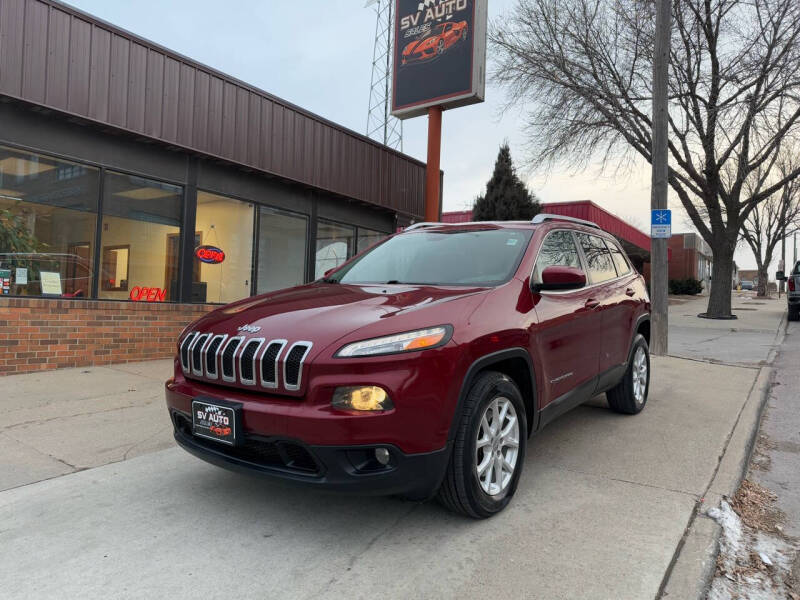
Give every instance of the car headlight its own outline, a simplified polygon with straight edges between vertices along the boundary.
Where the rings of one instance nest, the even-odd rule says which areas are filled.
[[[435,327],[355,342],[345,346],[338,351],[335,356],[340,358],[370,356],[393,354],[428,349],[443,345],[449,341],[453,327],[446,325]]]

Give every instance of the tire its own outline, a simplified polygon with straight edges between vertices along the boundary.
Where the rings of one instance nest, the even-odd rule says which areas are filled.
[[[461,37],[462,42],[467,40],[468,33],[468,29],[466,25],[465,26],[462,30]]]
[[[444,40],[439,40],[438,44],[437,45],[437,54],[441,55],[442,54],[444,53],[445,49],[445,44]]]
[[[800,320],[800,308],[788,306],[787,321],[796,321]]]
[[[649,348],[645,339],[641,334],[637,334],[634,339],[631,351],[631,360],[621,381],[613,388],[606,392],[608,403],[611,409],[618,413],[629,414],[637,414],[642,411],[647,402],[650,380],[650,365]]]
[[[508,376],[498,372],[487,371],[478,375],[471,387],[465,400],[445,477],[438,493],[438,501],[449,510],[476,519],[488,518],[504,509],[515,493],[523,466],[527,437],[527,423],[524,403],[518,387]],[[502,415],[500,431],[507,430],[507,435],[503,438],[496,434],[497,407]],[[500,477],[496,476],[495,466],[500,465],[501,456],[505,463],[500,469]],[[481,477],[477,469],[481,464],[485,468]],[[514,463],[511,472],[507,468],[507,463]],[[516,417],[516,429],[510,420]],[[485,442],[482,446],[478,446],[479,441]]]

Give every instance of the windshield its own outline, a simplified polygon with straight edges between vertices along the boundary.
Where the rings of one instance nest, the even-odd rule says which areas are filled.
[[[396,236],[381,244],[332,275],[328,280],[347,284],[390,283],[427,285],[486,286],[498,285],[510,279],[521,260],[532,234],[530,230],[495,229],[474,231],[424,232]]]

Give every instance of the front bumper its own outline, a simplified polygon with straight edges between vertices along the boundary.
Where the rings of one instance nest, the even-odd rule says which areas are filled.
[[[230,470],[261,475],[289,483],[332,491],[365,495],[390,495],[399,494],[422,501],[433,496],[441,484],[450,455],[450,443],[437,451],[407,455],[391,444],[345,446],[308,445],[298,440],[252,435],[247,435],[239,446],[233,447],[192,435],[190,415],[179,410],[171,410],[175,441],[185,450],[207,462]],[[375,459],[375,450],[378,446],[389,451],[389,462],[384,466]]]

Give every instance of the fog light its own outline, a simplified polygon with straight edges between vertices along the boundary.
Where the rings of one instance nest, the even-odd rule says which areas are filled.
[[[393,408],[393,403],[384,389],[377,386],[360,386],[356,387],[343,387],[337,388],[334,392],[332,400],[332,407],[343,410],[368,411],[385,411]]]
[[[375,457],[378,462],[382,465],[387,465],[390,459],[390,456],[388,450],[384,448],[377,448],[375,451]]]

